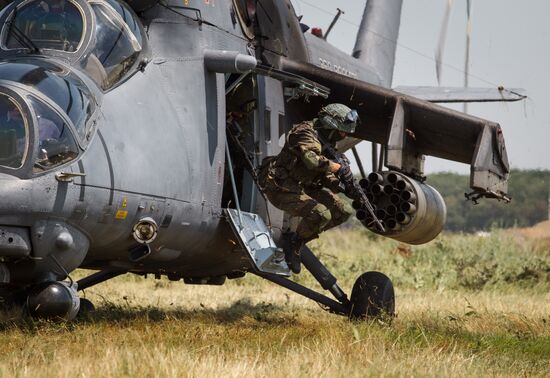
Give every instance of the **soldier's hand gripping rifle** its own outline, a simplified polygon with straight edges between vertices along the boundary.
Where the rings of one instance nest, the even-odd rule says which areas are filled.
[[[344,193],[352,199],[360,202],[362,206],[366,209],[381,232],[386,232],[382,224],[376,215],[373,207],[362,188],[354,178],[350,168],[349,161],[345,155],[339,153],[329,144],[323,142],[324,155],[331,160],[341,165],[340,169],[336,174],[341,183],[344,187]]]

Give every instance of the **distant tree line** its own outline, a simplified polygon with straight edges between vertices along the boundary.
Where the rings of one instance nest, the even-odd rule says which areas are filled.
[[[474,205],[471,201],[466,201],[464,193],[470,191],[469,184],[469,176],[450,173],[439,173],[429,175],[426,183],[436,188],[443,196],[447,206],[447,217],[446,230],[470,232],[490,229],[494,227],[502,228],[531,226],[548,218],[548,206],[550,171],[542,170],[511,170],[508,193],[512,198],[512,202],[507,204],[490,199],[481,199],[478,205]]]

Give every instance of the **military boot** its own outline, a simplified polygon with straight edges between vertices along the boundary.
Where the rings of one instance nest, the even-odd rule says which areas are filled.
[[[296,274],[299,274],[301,270],[301,258],[300,251],[303,245],[304,245],[304,241],[294,232],[288,232],[283,235],[282,240],[282,247],[285,253],[285,259],[291,271]]]

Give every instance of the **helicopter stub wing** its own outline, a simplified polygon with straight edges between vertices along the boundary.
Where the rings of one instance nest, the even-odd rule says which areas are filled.
[[[348,138],[340,147],[345,150],[357,143],[357,139],[372,141],[386,146],[386,166],[414,177],[423,177],[424,154],[471,165],[470,185],[476,196],[484,196],[508,200],[506,195],[509,172],[509,165],[501,127],[496,123],[450,109],[401,93],[325,70],[311,64],[283,59],[281,69],[302,76],[331,89],[330,97],[323,102],[340,102],[358,110],[363,124],[357,128],[353,138]],[[318,106],[310,106],[311,116],[314,117]],[[312,98],[312,102],[320,102],[320,98]]]

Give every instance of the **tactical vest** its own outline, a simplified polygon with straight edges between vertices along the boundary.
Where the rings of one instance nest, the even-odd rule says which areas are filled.
[[[277,190],[300,193],[304,187],[308,187],[319,186],[321,180],[325,175],[325,173],[308,169],[302,160],[301,156],[303,149],[314,149],[319,155],[321,152],[321,144],[311,121],[306,121],[294,126],[287,136],[285,145],[279,155],[265,158],[262,163],[259,174],[259,182],[263,189],[268,190]]]

